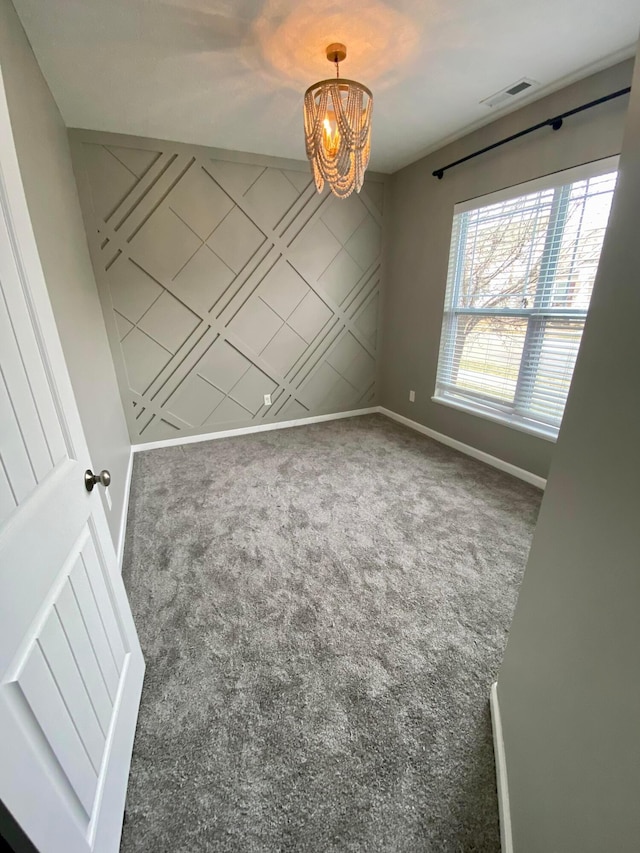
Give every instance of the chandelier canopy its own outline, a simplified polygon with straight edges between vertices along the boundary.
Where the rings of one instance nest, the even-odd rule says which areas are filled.
[[[304,97],[304,119],[306,154],[312,165],[317,191],[321,192],[326,181],[335,196],[346,199],[354,190],[360,192],[364,179],[364,174],[369,162],[371,117],[373,99],[370,90],[360,83],[339,77],[339,62],[346,58],[346,47],[341,44],[331,44],[326,51],[327,59],[336,64],[336,77],[318,82],[308,88]]]

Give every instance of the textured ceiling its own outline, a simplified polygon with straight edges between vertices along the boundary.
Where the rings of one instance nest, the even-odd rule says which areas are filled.
[[[235,150],[304,159],[301,109],[306,86],[333,73],[323,50],[332,41],[346,42],[349,54],[341,72],[368,85],[375,93],[372,168],[389,173],[472,127],[489,122],[499,114],[478,102],[525,76],[541,83],[533,98],[633,54],[640,24],[640,4],[635,0],[382,0],[63,0],[13,0],[67,125],[169,139]]]

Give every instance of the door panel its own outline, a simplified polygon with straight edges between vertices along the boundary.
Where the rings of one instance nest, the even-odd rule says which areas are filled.
[[[143,659],[97,488],[89,495],[84,486],[84,469],[92,467],[51,311],[23,191],[0,76],[0,733],[0,799],[41,853],[114,853],[118,850],[131,753],[144,669]]]
[[[1,690],[17,689],[21,695],[19,715],[28,726],[38,726],[44,738],[50,766],[58,779],[58,787],[71,812],[75,808],[73,797],[81,804],[83,829],[87,832],[96,806],[96,796],[111,727],[115,724],[114,710],[129,652],[105,578],[88,524],[64,564],[61,576],[51,585],[52,597],[37,620],[38,625],[30,634],[30,643],[17,663],[15,674],[10,671]]]
[[[3,380],[5,385],[4,392],[5,399],[10,400],[13,413],[12,422],[19,430],[32,477],[31,487],[41,481],[52,468],[54,463],[38,412],[21,355],[20,348],[10,321],[6,300],[5,288],[3,288],[3,298],[0,302],[0,332]],[[2,278],[7,277],[3,270]]]
[[[69,455],[51,387],[30,316],[27,296],[21,287],[20,270],[5,219],[3,250],[0,254],[0,359],[2,379],[0,386],[0,404],[3,415],[0,436],[2,460],[17,503],[24,499],[55,465]]]
[[[104,625],[99,613],[87,573],[86,563],[80,558],[78,562],[74,567],[71,578],[71,586],[90,640],[91,646],[97,661],[98,667],[112,704],[116,697],[120,672],[107,636]]]
[[[75,593],[70,582],[62,588],[54,609],[64,627],[65,634],[71,649],[83,683],[99,722],[102,732],[106,736],[110,723],[113,701],[106,684],[105,678],[99,664],[94,642],[91,639]]]
[[[82,803],[88,817],[91,813],[97,785],[97,775],[83,746],[65,701],[65,697],[60,690],[43,655],[40,645],[36,643],[30,650],[15,684],[24,698],[24,703],[20,707],[22,716],[20,721],[28,726],[38,726],[44,735],[48,750],[58,763],[69,782],[71,789]],[[4,687],[11,690],[11,682]]]
[[[3,521],[8,515],[36,486],[36,481],[23,436],[11,405],[11,401],[8,393],[4,376],[0,376],[0,410],[3,414],[0,437],[0,457],[2,461],[3,472],[12,497],[12,501],[6,501],[2,519]]]
[[[47,619],[37,642],[80,739],[96,773],[99,772],[105,745],[105,736],[100,725],[98,716],[92,704],[74,657],[73,649],[68,641],[62,624],[54,606]]]
[[[7,518],[17,505],[13,490],[9,481],[7,473],[1,458],[0,460],[0,525]],[[0,412],[3,408],[3,404],[0,391]],[[0,383],[1,390],[3,383]]]

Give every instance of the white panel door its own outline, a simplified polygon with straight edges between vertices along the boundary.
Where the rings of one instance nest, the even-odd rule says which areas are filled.
[[[144,669],[143,659],[100,499],[97,487],[90,495],[84,487],[83,474],[91,464],[48,298],[20,178],[2,80],[0,76],[0,798],[40,853],[116,853],[119,844],[130,760]]]

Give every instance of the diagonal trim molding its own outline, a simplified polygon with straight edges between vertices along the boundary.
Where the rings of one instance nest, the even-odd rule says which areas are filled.
[[[296,163],[211,150],[197,146],[88,131],[70,131],[71,149],[90,251],[132,444],[149,443],[372,407],[377,401],[376,377],[378,357],[384,182],[374,176],[367,180],[361,194],[342,200],[316,193],[309,170]],[[268,393],[273,404],[263,404]]]

